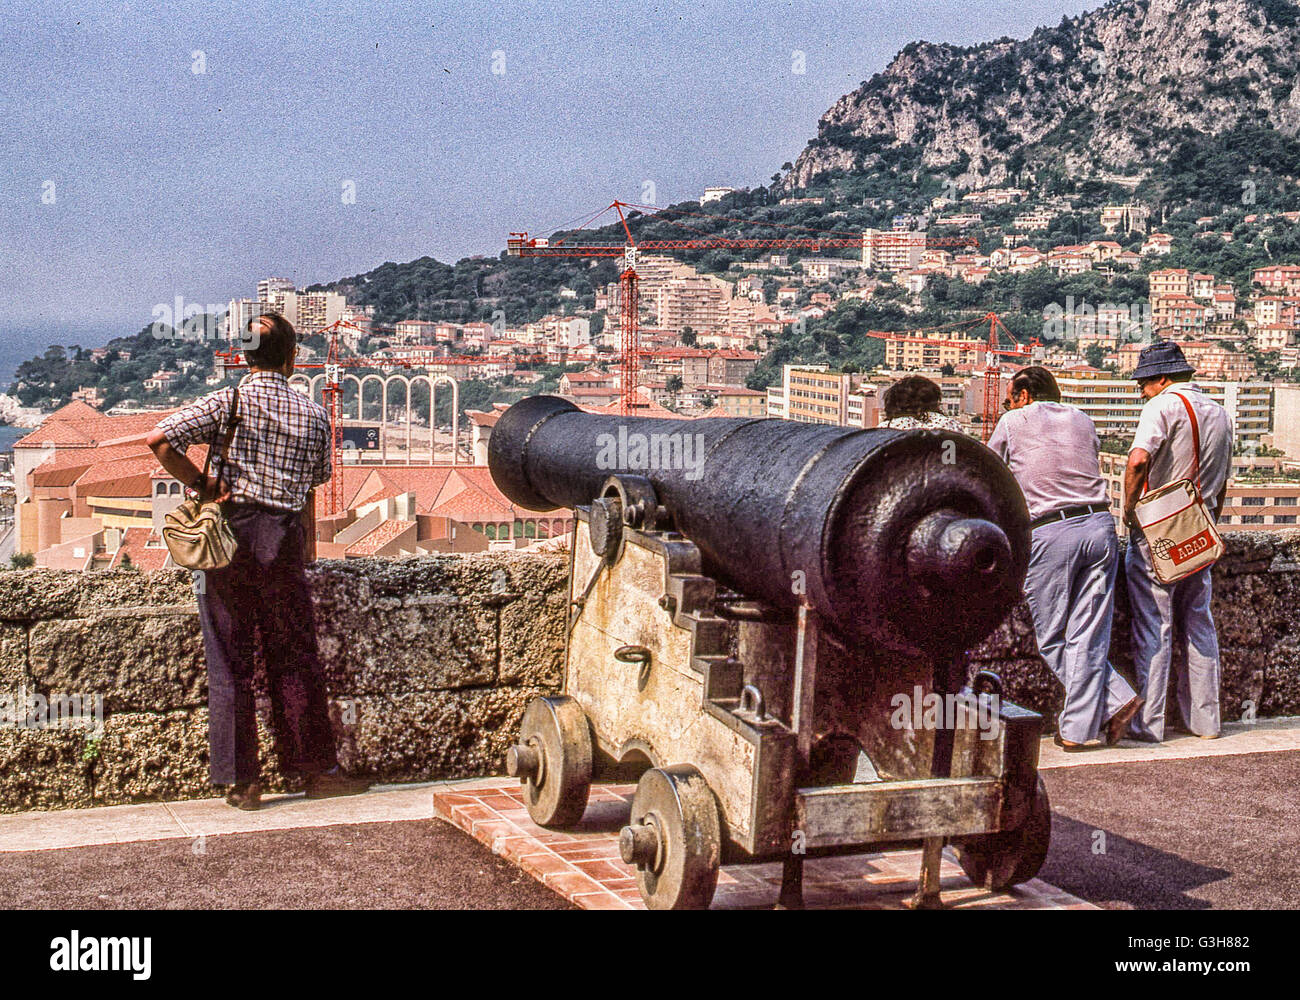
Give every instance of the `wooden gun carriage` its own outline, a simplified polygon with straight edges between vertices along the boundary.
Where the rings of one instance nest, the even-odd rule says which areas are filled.
[[[512,501],[531,509],[575,508],[570,551],[570,606],[563,692],[529,704],[506,768],[522,780],[531,817],[542,826],[567,827],[581,820],[593,779],[641,772],[629,821],[620,834],[621,854],[636,870],[641,894],[650,908],[707,908],[723,861],[783,860],[782,906],[800,906],[803,858],[922,842],[922,871],[915,906],[937,906],[940,852],[947,841],[974,882],[1000,889],[1034,877],[1046,853],[1051,811],[1036,769],[1041,716],[1002,700],[998,677],[983,671],[967,684],[967,650],[1000,623],[1019,596],[1027,561],[1029,528],[1024,499],[1005,465],[974,439],[943,431],[856,430],[770,419],[714,418],[686,421],[589,414],[554,396],[526,397],[501,415],[488,442],[493,480]]]

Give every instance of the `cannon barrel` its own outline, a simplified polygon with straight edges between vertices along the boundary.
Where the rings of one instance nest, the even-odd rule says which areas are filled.
[[[934,431],[863,430],[774,419],[714,418],[679,420],[587,413],[560,397],[533,395],[506,409],[492,430],[487,452],[495,484],[515,503],[535,511],[586,505],[601,495],[610,475],[641,475],[652,483],[659,505],[671,515],[674,527],[700,548],[703,570],[738,591],[788,609],[807,603],[842,637],[911,653],[951,656],[990,633],[1019,597],[1028,560],[1029,530],[1025,499],[1007,468],[992,452],[965,434]]]

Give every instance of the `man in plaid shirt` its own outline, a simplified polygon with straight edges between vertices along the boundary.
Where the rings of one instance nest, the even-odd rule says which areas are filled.
[[[330,480],[330,429],[325,409],[288,385],[296,354],[296,333],[284,317],[271,312],[252,320],[244,334],[244,354],[251,370],[238,387],[237,424],[218,483],[215,475],[204,476],[185,455],[190,446],[201,442],[217,448],[225,435],[234,388],[224,388],[163,419],[147,441],[166,471],[206,499],[220,499],[238,546],[232,562],[222,569],[205,571],[198,598],[208,671],[210,763],[213,783],[232,785],[226,801],[241,809],[256,809],[260,805],[259,762],[253,685],[255,632],[259,634],[268,676],[274,727],[288,764],[306,775],[306,796],[316,798],[363,792],[369,783],[339,773],[304,564],[308,544],[303,518],[312,488]]]

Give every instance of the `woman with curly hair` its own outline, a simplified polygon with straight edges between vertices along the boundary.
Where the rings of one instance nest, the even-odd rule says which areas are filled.
[[[904,430],[909,429],[934,429],[961,432],[962,428],[958,422],[941,411],[941,387],[931,380],[920,376],[906,376],[888,388],[883,395],[884,419],[879,426],[883,428]]]

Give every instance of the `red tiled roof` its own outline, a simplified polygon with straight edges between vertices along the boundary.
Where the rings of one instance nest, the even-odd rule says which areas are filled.
[[[680,419],[680,415],[666,409],[651,398],[643,386],[639,386],[633,394],[632,407],[635,416],[662,417]],[[583,406],[582,409],[594,413],[622,413],[623,396],[621,396],[605,406]]]
[[[90,447],[128,441],[134,438],[142,438],[173,410],[159,411],[113,416],[103,414],[81,401],[74,401],[49,414],[40,425],[15,443],[15,447],[43,447],[47,442],[57,445]]]
[[[515,509],[507,503],[501,502],[483,490],[471,487],[459,492],[430,510],[429,513],[436,516],[449,517],[464,523],[475,521],[496,521],[504,519],[514,520]]]
[[[345,509],[350,509],[379,497],[387,491],[414,492],[416,496],[416,512],[431,513],[433,507],[469,487],[477,487],[502,506],[509,506],[508,502],[496,487],[486,466],[439,465],[427,466],[384,465],[380,466],[343,466],[343,493]]]
[[[372,555],[384,546],[390,543],[406,532],[416,528],[416,522],[391,519],[386,519],[378,524],[373,530],[354,542],[345,549],[345,554],[359,556]]]
[[[144,571],[149,571],[163,568],[168,560],[169,552],[164,544],[153,547],[146,546],[152,535],[156,541],[160,541],[153,533],[151,528],[141,527],[132,527],[125,530],[120,547],[114,555],[109,568],[117,568],[121,566],[123,557],[129,555],[132,564]]]

